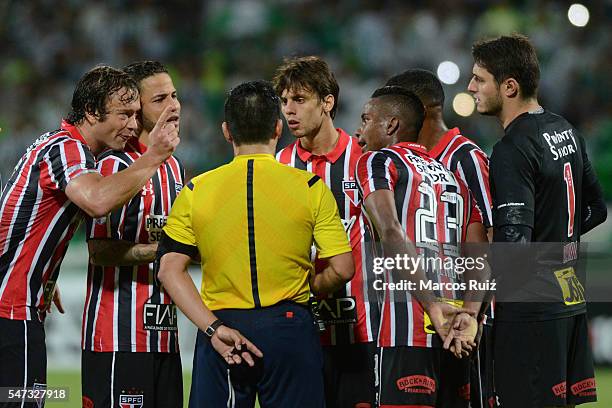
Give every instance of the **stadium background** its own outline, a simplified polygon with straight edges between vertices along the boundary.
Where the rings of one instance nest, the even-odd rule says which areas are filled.
[[[189,177],[231,160],[231,150],[221,137],[220,126],[225,91],[244,80],[269,78],[283,56],[317,54],[328,60],[340,83],[339,113],[334,123],[352,133],[358,127],[360,110],[370,93],[391,75],[413,66],[436,71],[444,81],[447,98],[445,113],[448,125],[460,127],[465,135],[476,140],[487,153],[503,132],[494,119],[469,113],[471,104],[469,98],[453,107],[454,97],[466,89],[472,65],[470,48],[473,41],[483,36],[521,32],[529,35],[538,49],[542,72],[540,102],[548,109],[563,115],[582,131],[609,203],[612,199],[612,30],[612,0],[585,3],[590,14],[586,25],[583,8],[570,8],[571,2],[483,1],[404,1],[394,0],[350,1],[281,0],[197,1],[111,0],[20,1],[0,0],[0,173],[6,180],[26,147],[41,133],[58,127],[60,118],[67,112],[75,82],[91,66],[103,63],[119,67],[140,59],[157,59],[169,66],[182,103],[181,142],[177,154],[186,165]],[[49,356],[49,384],[71,386],[71,403],[62,406],[79,406],[80,331],[87,258],[82,232],[72,243],[59,282],[67,312],[66,316],[51,315],[46,325]],[[592,406],[612,406],[612,362],[612,304],[598,303],[590,305],[592,339],[598,368],[600,403]],[[612,264],[612,222],[608,222],[584,238],[591,244],[590,276],[597,285],[612,286],[608,272]],[[186,391],[189,381],[194,335],[193,327],[182,319],[181,332]],[[286,130],[281,144],[286,144],[292,139]]]

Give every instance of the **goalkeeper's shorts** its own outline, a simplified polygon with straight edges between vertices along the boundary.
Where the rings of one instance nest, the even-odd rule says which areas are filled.
[[[570,317],[541,321],[495,321],[494,330],[494,350],[495,390],[502,407],[531,407],[575,405],[596,401],[596,389],[591,348],[589,344],[586,313]]]

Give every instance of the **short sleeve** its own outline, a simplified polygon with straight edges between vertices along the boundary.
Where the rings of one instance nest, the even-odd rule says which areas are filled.
[[[315,216],[314,234],[314,242],[317,249],[319,258],[327,258],[352,251],[347,236],[339,216],[337,205],[334,196],[327,186],[320,179],[316,178],[314,183],[311,187],[313,195],[313,208]]]
[[[190,181],[181,191],[172,206],[166,225],[163,230],[168,237],[175,241],[185,245],[196,246],[197,244],[192,225],[192,205],[195,185]]]
[[[87,232],[87,239],[124,239],[124,228],[128,210],[131,206],[133,199],[123,206],[115,210],[103,217],[97,218],[88,218],[86,226]],[[114,174],[127,168],[129,164],[115,156],[110,155],[105,157],[97,163],[97,168],[99,173],[105,177]]]
[[[471,209],[470,213],[470,217],[468,221],[468,225],[474,223],[483,223],[484,225],[484,217],[482,212],[477,204],[476,200],[474,198],[470,192]],[[486,228],[486,223],[485,226]]]
[[[360,157],[357,163],[356,172],[358,184],[363,201],[373,192],[377,190],[394,190],[397,171],[393,162],[387,155],[382,152],[378,151],[376,152],[369,152]]]
[[[458,161],[456,175],[464,181],[468,186],[473,195],[478,207],[482,212],[482,216],[485,227],[491,227],[491,206],[490,197],[489,174],[489,162],[488,158],[484,152],[475,147],[461,155]]]
[[[96,172],[96,162],[94,157],[90,150],[81,142],[72,138],[68,138],[51,146],[41,163],[43,176],[41,179],[42,187],[47,189],[64,191],[70,181],[83,174]]]
[[[510,135],[506,135],[494,148],[491,160],[490,174],[491,190],[493,198],[493,224],[496,228],[508,225],[523,225],[534,228],[535,201],[535,179],[538,169],[536,154],[527,137],[515,138],[524,140],[524,144],[520,146],[514,140],[504,140]]]

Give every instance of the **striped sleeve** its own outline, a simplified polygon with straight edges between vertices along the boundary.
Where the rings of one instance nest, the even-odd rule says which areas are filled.
[[[108,214],[104,217],[94,219],[88,218],[86,226],[87,232],[87,239],[123,239],[126,214],[131,202],[135,200],[140,200],[139,195],[121,207]],[[129,164],[113,155],[104,157],[98,164],[97,168],[101,175],[105,176],[109,176],[127,168]]]
[[[381,189],[394,191],[395,185],[397,178],[397,170],[391,158],[382,152],[369,152],[360,157],[356,166],[356,175],[360,191],[362,196],[363,201],[373,192]]]
[[[43,158],[44,163],[49,177],[42,177],[40,182],[46,184],[41,187],[53,190],[60,190],[64,191],[69,182],[80,175],[97,171],[94,156],[82,142],[68,138],[51,146],[47,153]]]
[[[463,152],[458,158],[456,175],[464,181],[468,186],[474,197],[479,209],[482,211],[483,224],[488,228],[492,226],[492,210],[491,197],[489,183],[489,161],[487,156],[483,151],[478,148],[473,148]]]

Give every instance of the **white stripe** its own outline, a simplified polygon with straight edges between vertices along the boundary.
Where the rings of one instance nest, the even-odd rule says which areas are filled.
[[[477,158],[475,154],[476,153],[473,149],[470,153],[470,155],[474,163],[479,182],[480,190],[482,196],[484,200],[485,209],[484,210],[486,213],[489,221],[492,222],[491,200],[490,199],[489,192],[486,187],[483,176],[481,170],[480,163]]]
[[[98,294],[97,301],[94,313],[94,317],[92,326],[91,343],[92,346],[91,351],[95,351],[95,336],[98,319],[97,319],[100,306],[101,302],[103,288],[106,274],[105,275],[104,270],[102,270],[102,278],[100,282],[100,286],[98,290]],[[102,343],[101,338],[98,349],[102,351]],[[92,292],[93,290],[93,280],[92,282]]]
[[[480,408],[484,408],[482,400],[483,399],[482,380],[481,372],[480,357],[480,347],[478,347],[476,355],[477,361],[476,360],[477,370],[478,383],[479,391],[479,402]]]
[[[112,354],[111,376],[110,379],[110,402],[111,400],[110,407],[114,407],[114,380],[115,362],[115,358],[116,352],[113,351]]]
[[[113,335],[113,350],[118,349],[119,342],[118,341],[118,337],[119,315],[118,311],[119,307],[118,305],[119,299],[119,287],[120,267],[114,268],[113,297],[113,311],[112,315]]]
[[[281,155],[284,149],[282,149],[276,153],[275,157],[278,162],[280,162]]]
[[[374,336],[372,324],[372,320],[370,306],[369,291],[369,279],[366,262],[366,249],[364,237],[365,224],[364,219],[365,214],[362,213],[359,217],[358,221],[360,229],[360,245],[362,257],[361,273],[363,277],[363,283],[362,287],[365,310],[366,324],[367,339],[369,342],[374,341]]]
[[[230,371],[228,368],[227,371],[228,392],[227,408],[234,408],[235,406],[235,393],[231,380]]]
[[[295,167],[295,164],[297,152],[297,142],[295,142],[293,146],[293,148],[291,156],[290,165],[291,167]]]
[[[377,397],[376,406],[379,406],[382,398],[382,388],[383,384],[382,380],[382,376],[383,358],[383,353],[384,347],[380,347],[379,352],[378,370],[379,380],[377,386],[378,384],[378,393]]]
[[[28,384],[27,385],[28,365],[28,344],[27,325],[27,321],[23,320],[24,326],[24,371],[23,388],[24,392],[26,388]],[[25,392],[21,403],[21,408],[23,408],[24,407],[26,395],[25,396]]]

